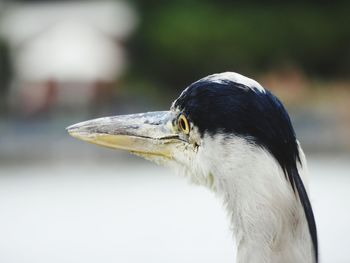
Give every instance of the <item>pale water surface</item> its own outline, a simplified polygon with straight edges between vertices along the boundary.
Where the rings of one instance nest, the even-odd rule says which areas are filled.
[[[234,262],[235,253],[227,218],[220,200],[204,188],[191,185],[183,178],[177,177],[169,170],[144,162],[111,163],[105,162],[98,163],[84,162],[77,164],[63,163],[27,165],[1,165],[0,173],[0,263],[26,263],[127,262],[177,263],[212,262]],[[312,197],[319,231],[321,262],[334,263],[345,263],[350,261],[350,166],[348,158],[314,158],[308,160],[312,176],[310,180]]]

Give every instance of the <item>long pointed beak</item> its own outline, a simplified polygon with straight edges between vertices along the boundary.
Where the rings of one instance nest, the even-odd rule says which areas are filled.
[[[75,124],[66,128],[71,136],[85,141],[99,145],[116,149],[120,149],[143,155],[153,155],[165,157],[169,159],[173,159],[173,152],[177,145],[182,143],[173,127],[172,122],[174,118],[174,113],[167,111],[161,111],[157,112],[153,112],[107,117],[95,119]]]

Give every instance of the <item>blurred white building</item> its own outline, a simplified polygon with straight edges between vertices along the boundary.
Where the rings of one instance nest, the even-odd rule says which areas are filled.
[[[117,1],[87,1],[83,2],[69,1],[62,2],[44,2],[11,4],[4,9],[1,24],[0,33],[10,46],[15,76],[11,90],[11,104],[21,112],[30,114],[57,107],[68,107],[73,105],[79,107],[88,106],[101,91],[104,95],[108,90],[118,79],[122,75],[126,65],[126,55],[122,44],[132,32],[137,22],[136,14],[130,5],[125,2]]]

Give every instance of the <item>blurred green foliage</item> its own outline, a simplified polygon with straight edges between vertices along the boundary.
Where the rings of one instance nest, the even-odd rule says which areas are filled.
[[[140,1],[134,1],[142,18],[138,30],[131,41],[132,70],[131,75],[136,75],[149,83],[155,81],[159,84],[179,90],[197,78],[212,73],[230,70],[248,74],[262,73],[291,65],[312,76],[320,78],[332,78],[347,77],[350,72],[350,19],[349,14],[350,6],[349,1],[332,3],[290,1],[265,4],[257,1],[249,1],[244,4],[239,4],[227,1]]]
[[[12,69],[8,47],[5,43],[5,42],[0,39],[0,113],[4,112],[6,108],[6,97],[9,87],[10,82],[12,75]]]

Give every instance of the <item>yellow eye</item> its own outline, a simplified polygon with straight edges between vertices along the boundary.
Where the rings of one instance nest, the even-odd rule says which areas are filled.
[[[186,117],[184,115],[180,115],[178,119],[178,126],[181,131],[185,134],[189,134],[190,130],[190,126],[188,121]]]

